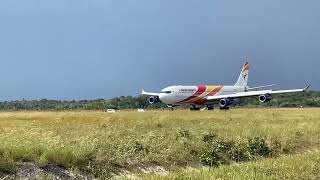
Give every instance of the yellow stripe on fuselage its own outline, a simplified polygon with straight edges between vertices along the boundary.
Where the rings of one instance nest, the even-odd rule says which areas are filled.
[[[213,91],[217,86],[207,86],[206,92],[209,93]]]

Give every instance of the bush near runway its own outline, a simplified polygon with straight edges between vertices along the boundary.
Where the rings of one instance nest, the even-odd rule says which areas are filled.
[[[282,179],[282,180],[286,179],[290,180],[295,179],[320,179],[320,154],[319,150],[314,152],[309,152],[305,154],[293,155],[289,155],[278,158],[264,159],[256,161],[228,166],[224,165],[216,168],[191,169],[173,173],[166,176],[160,176],[156,174],[150,174],[144,175],[143,179],[156,180],[166,180],[178,179],[191,180],[218,179],[231,180],[235,179],[240,180],[253,180],[262,179],[267,180]]]
[[[0,111],[19,111],[23,110],[34,111],[45,111],[52,110],[56,111],[75,110],[104,110],[112,108],[119,109],[132,109],[143,108],[152,109],[163,108],[167,108],[166,104],[159,103],[151,105],[148,102],[148,96],[143,96],[135,97],[129,96],[125,97],[116,97],[118,98],[107,99],[68,101],[49,100],[45,99],[39,100],[32,100],[10,101],[0,102]],[[298,93],[278,95],[274,96],[272,101],[265,103],[260,103],[257,98],[246,98],[236,101],[234,106],[239,107],[302,107],[320,107],[320,92],[316,91],[313,91],[305,93]],[[189,106],[182,106],[181,109],[189,108]]]
[[[188,111],[160,112],[155,111],[143,113],[133,112],[124,112],[112,114],[100,112],[14,112],[0,113],[0,174],[16,174],[20,162],[31,162],[40,167],[57,166],[91,177],[107,178],[126,171],[133,173],[141,173],[141,168],[153,167],[157,166],[169,170],[176,170],[180,168],[191,167],[211,166],[215,167],[265,158],[276,157],[286,154],[298,153],[319,148],[320,144],[320,109],[237,109],[226,112],[215,111],[211,112],[192,112]]]

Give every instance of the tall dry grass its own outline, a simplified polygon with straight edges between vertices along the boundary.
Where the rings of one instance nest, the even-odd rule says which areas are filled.
[[[99,177],[108,177],[120,168],[135,170],[139,166],[146,166],[159,165],[169,168],[184,167],[203,163],[200,157],[214,148],[217,143],[232,143],[232,148],[240,149],[248,144],[248,140],[258,137],[263,139],[268,147],[273,151],[273,142],[279,143],[280,147],[274,150],[274,154],[279,154],[297,152],[319,147],[320,121],[320,109],[237,109],[228,111],[197,112],[183,111],[148,112],[144,113],[132,112],[122,112],[111,114],[100,112],[12,112],[0,113],[0,154],[1,164],[5,164],[2,169],[19,161],[34,162],[41,166],[52,164],[84,171]],[[209,144],[203,138],[210,137],[219,138]],[[248,154],[247,160],[254,159],[253,155]],[[213,158],[209,156],[204,158]],[[13,167],[8,169],[12,171]]]

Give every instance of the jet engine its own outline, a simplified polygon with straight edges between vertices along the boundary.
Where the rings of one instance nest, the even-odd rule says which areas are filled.
[[[229,98],[223,98],[225,99],[221,99],[219,103],[220,107],[223,108],[227,107],[233,104],[233,99]]]
[[[159,98],[159,96],[153,96],[149,97],[149,100],[148,100],[150,104],[153,104],[161,102]]]
[[[272,100],[272,96],[269,94],[263,94],[265,95],[260,95],[259,97],[259,101],[263,103],[267,102]]]

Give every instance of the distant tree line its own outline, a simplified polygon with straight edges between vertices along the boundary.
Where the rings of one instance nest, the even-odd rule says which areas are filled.
[[[115,97],[117,98],[107,99],[85,100],[74,100],[70,101],[52,100],[45,99],[39,100],[28,100],[8,101],[0,102],[0,111],[9,111],[34,110],[38,111],[47,110],[94,110],[119,109],[132,109],[143,108],[147,109],[166,108],[165,104],[161,103],[150,105],[148,102],[148,96],[140,96],[136,97],[128,96]],[[260,103],[257,97],[255,98],[245,98],[235,101],[234,106],[237,107],[320,107],[320,91],[311,91],[306,93],[296,93],[279,95],[275,95],[271,101],[266,103]],[[183,106],[179,108],[188,108],[188,106]]]
[[[293,93],[283,94],[273,95],[273,99],[270,101],[266,103],[260,103],[258,99],[258,97],[254,98],[244,98],[235,103],[235,106],[254,107],[320,107],[320,91],[309,91],[305,93]]]
[[[69,101],[63,100],[50,100],[46,99],[36,100],[28,100],[22,99],[24,100],[6,101],[0,102],[0,111],[18,111],[27,110],[33,111],[33,110],[37,111],[50,110],[95,110],[118,109],[128,109],[147,108],[152,109],[161,108],[165,108],[167,105],[160,103],[152,105],[148,104],[148,96],[140,96],[136,97],[128,96],[122,96],[110,99],[83,100],[73,100]]]

